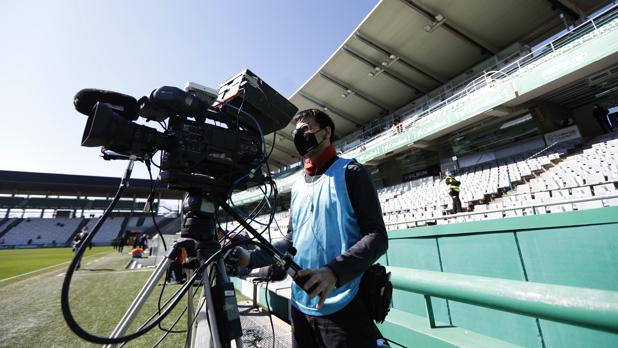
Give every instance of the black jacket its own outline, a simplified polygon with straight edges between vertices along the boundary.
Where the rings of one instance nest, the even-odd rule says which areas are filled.
[[[354,210],[362,237],[359,241],[341,255],[330,261],[326,266],[330,268],[337,277],[337,286],[345,284],[368,269],[379,257],[385,253],[388,247],[388,239],[382,215],[379,199],[368,172],[363,166],[354,160],[346,167],[346,185],[351,203]],[[272,264],[271,256],[259,249],[251,253],[250,269]],[[291,214],[287,234],[282,240],[274,243],[275,247],[284,252],[292,245],[293,238],[292,219]],[[325,168],[314,175],[305,174],[305,181],[310,182],[318,179],[339,157],[335,157]]]

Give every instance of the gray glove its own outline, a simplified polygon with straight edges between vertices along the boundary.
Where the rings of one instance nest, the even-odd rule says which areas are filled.
[[[229,276],[238,276],[239,273],[238,270],[239,265],[241,256],[247,252],[242,248],[237,246],[227,251],[224,256],[224,260],[226,267],[226,271]]]

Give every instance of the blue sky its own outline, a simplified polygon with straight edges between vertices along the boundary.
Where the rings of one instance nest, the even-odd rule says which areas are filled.
[[[308,79],[343,42],[376,4],[377,0],[338,0],[300,1],[269,0],[239,1],[4,1],[0,2],[0,130],[0,170],[10,170],[108,176],[120,176],[126,164],[120,161],[108,162],[98,157],[99,148],[81,148],[80,143],[86,117],[73,110],[72,100],[75,93],[82,88],[99,88],[113,90],[139,97],[162,85],[183,86],[188,80],[214,88],[244,68],[248,67],[287,98]],[[133,177],[146,178],[147,173],[141,164],[135,169]]]

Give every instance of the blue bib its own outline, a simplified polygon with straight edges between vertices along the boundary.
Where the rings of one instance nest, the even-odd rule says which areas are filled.
[[[293,246],[298,250],[293,260],[303,268],[318,269],[326,265],[340,255],[361,239],[361,235],[357,220],[348,195],[345,177],[346,167],[352,161],[348,159],[337,159],[321,177],[306,184],[304,176],[292,186],[291,210],[293,233]],[[305,314],[315,316],[322,316],[334,313],[346,306],[358,292],[361,274],[349,282],[332,291],[320,310],[315,309],[320,299],[319,295],[312,299],[298,284],[292,283],[292,305]]]

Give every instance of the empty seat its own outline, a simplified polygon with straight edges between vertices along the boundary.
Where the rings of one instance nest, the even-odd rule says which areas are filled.
[[[609,195],[618,193],[613,183],[609,184],[597,185],[593,187],[595,195],[597,196],[604,195]]]
[[[538,192],[534,194],[534,200],[537,202],[546,202],[550,201],[550,194],[548,191],[544,191],[542,192]]]
[[[552,200],[555,201],[559,201],[568,200],[570,197],[569,190],[567,189],[563,189],[559,190],[556,190],[551,192]]]
[[[588,174],[584,176],[585,184],[588,185],[594,185],[606,182],[605,177],[605,176],[600,173],[591,173],[593,174]]]
[[[487,209],[487,205],[483,204],[478,204],[480,205],[475,205],[473,209],[475,211],[486,211]]]
[[[528,184],[522,184],[518,186],[517,187],[516,189],[518,193],[530,193],[530,185]]]
[[[606,199],[602,200],[604,206],[618,206],[618,198],[615,198],[611,199]]]
[[[557,205],[549,206],[548,209],[550,213],[556,213],[568,211],[573,211],[573,207],[572,204],[564,204],[560,205]]]
[[[487,219],[498,219],[503,218],[503,213],[501,212],[493,212],[491,213],[487,213],[486,215]]]
[[[592,194],[591,189],[588,185],[583,187],[576,187],[571,189],[571,195],[575,198],[581,198],[592,197]]]
[[[581,202],[575,203],[573,204],[575,209],[577,210],[581,210],[599,208],[604,207],[603,203],[600,199],[596,201]]]

